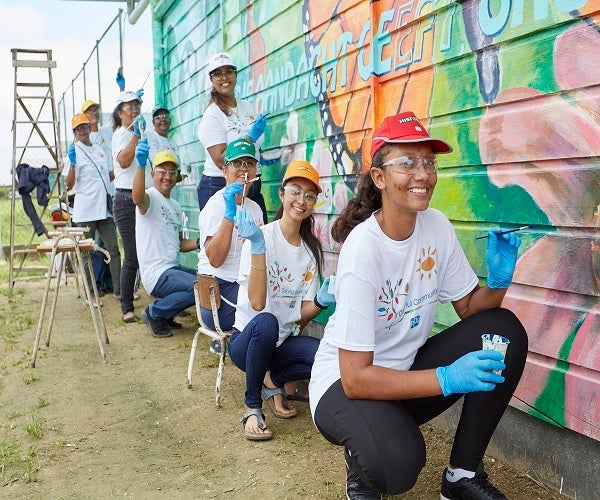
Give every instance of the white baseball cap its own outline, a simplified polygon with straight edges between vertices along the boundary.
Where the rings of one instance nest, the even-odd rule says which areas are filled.
[[[137,101],[141,103],[141,101],[136,93],[131,91],[122,91],[117,98],[117,104],[125,103],[133,101]]]
[[[231,56],[228,52],[223,52],[212,55],[209,59],[207,66],[207,74],[210,75],[216,69],[225,66],[230,66],[237,70],[237,68]]]

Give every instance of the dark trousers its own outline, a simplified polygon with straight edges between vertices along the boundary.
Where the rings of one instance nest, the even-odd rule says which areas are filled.
[[[139,265],[138,264],[135,234],[135,205],[133,202],[131,192],[117,189],[115,195],[113,204],[114,218],[117,227],[122,241],[124,254],[120,277],[121,293],[121,309],[123,314],[134,311],[133,297],[136,278]]]
[[[426,370],[448,365],[466,353],[482,349],[481,334],[494,333],[510,338],[510,343],[505,359],[504,382],[497,385],[493,391],[430,397],[396,401],[368,400],[353,400],[346,397],[340,380],[333,384],[320,399],[314,414],[316,426],[326,439],[349,450],[352,469],[359,474],[362,480],[373,489],[386,494],[398,494],[410,490],[414,485],[426,461],[425,444],[419,426],[440,414],[464,396],[464,402],[450,457],[450,464],[474,472],[483,456],[494,431],[522,375],[527,354],[528,342],[524,328],[512,312],[498,308],[476,314],[431,337],[419,350],[411,370]]]

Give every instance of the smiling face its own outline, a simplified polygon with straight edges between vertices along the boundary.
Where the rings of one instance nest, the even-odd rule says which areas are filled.
[[[231,184],[237,181],[243,184],[245,181],[250,180],[256,177],[257,163],[255,159],[249,156],[245,156],[231,161],[225,164],[223,170],[227,185]],[[246,191],[250,188],[248,184]]]
[[[84,112],[90,122],[90,125],[93,129],[94,127],[97,131],[97,128],[99,121],[100,110],[98,106],[92,105],[87,108]]]
[[[159,109],[156,113],[153,118],[153,125],[157,133],[162,136],[166,137],[170,128],[171,124],[171,120],[170,115],[168,110],[164,109]]]
[[[421,161],[417,171],[413,174],[405,173],[400,165],[389,165],[384,167],[371,169],[371,176],[375,184],[381,191],[383,209],[396,211],[400,214],[415,214],[428,208],[437,180],[437,173],[427,173]],[[422,143],[388,144],[383,159],[383,163],[401,157],[410,157],[416,159],[435,159],[433,147],[427,142]]]
[[[91,145],[90,136],[90,124],[84,123],[77,126],[73,131],[75,136],[75,140],[87,145]]]
[[[167,161],[155,166],[151,174],[153,180],[153,184],[156,190],[160,192],[164,196],[169,199],[170,193],[177,181],[178,168],[176,164]]]
[[[283,207],[283,214],[282,219],[288,218],[288,219],[299,222],[309,217],[312,213],[316,200],[318,194],[315,185],[310,181],[306,179],[298,177],[294,177],[289,179],[281,189],[279,194]]]
[[[237,72],[235,68],[231,66],[221,66],[213,71],[210,75],[211,82],[216,92],[226,98],[230,98],[234,97],[235,88],[237,79]]]
[[[137,100],[133,100],[119,105],[119,109],[118,113],[121,120],[123,126],[127,128],[131,125],[136,117],[140,114],[141,110],[141,103]]]

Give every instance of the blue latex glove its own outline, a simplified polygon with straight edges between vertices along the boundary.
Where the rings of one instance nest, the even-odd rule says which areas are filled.
[[[140,103],[142,102],[142,98],[144,94],[144,90],[142,87],[135,92],[138,99],[139,99]]]
[[[519,237],[514,233],[498,235],[499,229],[489,230],[486,254],[486,259],[488,270],[487,284],[489,288],[497,289],[508,288],[511,283],[516,264],[520,242]]]
[[[121,69],[120,68],[117,72],[116,81],[117,84],[121,90],[124,90],[125,88],[125,79],[124,77]]]
[[[139,141],[139,142],[135,149],[135,157],[138,164],[138,168],[144,169],[146,167],[149,155],[150,147],[146,139],[144,139]]]
[[[238,213],[236,217],[236,221],[238,229],[238,236],[250,240],[251,244],[251,254],[262,254],[266,253],[265,239],[262,230],[257,225],[252,216],[244,207]]]
[[[334,295],[328,292],[328,289],[330,281],[330,277],[327,277],[320,288],[317,292],[316,296],[317,302],[323,306],[327,307],[332,304],[336,302]]]
[[[252,140],[255,144],[257,141],[264,132],[266,128],[266,115],[262,114],[254,121],[246,135]]]
[[[71,144],[68,149],[68,157],[71,165],[76,165],[76,154],[75,145],[73,144]]]
[[[260,163],[265,166],[270,166],[276,164],[280,159],[281,158],[276,158],[268,159],[264,158],[261,154],[260,159]]]
[[[222,193],[225,203],[225,210],[224,217],[228,219],[232,222],[235,222],[236,212],[237,208],[236,199],[236,195],[241,195],[243,191],[242,184],[238,182],[234,182],[234,183],[227,185],[224,189]]]
[[[134,120],[133,131],[136,136],[141,137],[143,131],[146,127],[146,123],[144,118],[140,113]]]
[[[490,350],[480,350],[466,354],[448,366],[444,367],[437,367],[436,372],[444,397],[453,394],[459,394],[482,391],[490,391],[494,389],[496,384],[504,382],[504,377],[496,374],[491,370],[503,370],[507,367],[503,362],[504,356],[502,353]]]

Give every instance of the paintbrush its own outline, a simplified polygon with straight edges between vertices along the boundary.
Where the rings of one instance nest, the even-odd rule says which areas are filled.
[[[520,227],[502,231],[495,233],[498,236],[511,233],[516,232],[534,227],[530,225],[525,225],[527,226],[522,226]],[[485,235],[483,236],[477,237],[476,240],[489,238],[489,235]]]
[[[249,181],[247,177],[248,177],[248,175],[247,170],[244,174],[244,182],[242,185],[242,192],[241,209],[245,208],[244,207],[244,202],[246,194],[246,185],[252,182],[257,179],[257,177]],[[237,253],[237,244],[239,239],[240,238],[236,236],[235,244],[234,249],[234,259]]]

